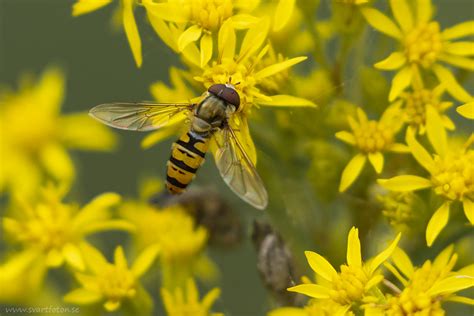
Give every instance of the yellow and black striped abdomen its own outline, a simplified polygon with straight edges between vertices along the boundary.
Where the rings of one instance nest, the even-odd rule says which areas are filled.
[[[193,180],[194,176],[198,169],[204,161],[204,158],[209,146],[209,138],[199,136],[190,131],[181,136],[178,141],[173,144],[172,149],[171,156],[167,164],[167,172],[166,187],[169,192],[173,194],[178,194],[184,191],[189,183]]]

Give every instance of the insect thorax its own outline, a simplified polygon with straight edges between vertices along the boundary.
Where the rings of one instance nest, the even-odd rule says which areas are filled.
[[[226,106],[225,102],[221,99],[213,95],[209,95],[197,106],[192,124],[192,128],[195,132],[200,133],[206,133],[211,131],[212,129],[220,127],[226,118]]]

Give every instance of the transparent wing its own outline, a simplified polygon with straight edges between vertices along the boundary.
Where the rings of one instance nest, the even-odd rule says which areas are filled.
[[[259,209],[265,209],[268,203],[268,195],[264,185],[255,167],[236,136],[235,132],[229,125],[223,129],[216,132],[215,138],[218,148],[215,157],[217,167],[223,179],[232,190],[235,193],[246,202]]]
[[[187,114],[193,109],[194,104],[184,103],[153,103],[143,102],[141,103],[112,103],[102,104],[93,108],[88,112],[91,116],[105,124],[115,128],[128,130],[141,131],[148,131],[157,129],[169,123],[172,118],[180,119],[184,119]],[[179,114],[184,115],[180,118],[175,116]]]

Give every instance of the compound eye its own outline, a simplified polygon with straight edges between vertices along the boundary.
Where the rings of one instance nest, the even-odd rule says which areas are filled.
[[[219,96],[221,95],[223,90],[226,88],[225,84],[214,84],[208,88],[208,92],[213,94],[217,96]]]
[[[240,97],[238,93],[235,89],[227,87],[225,87],[221,96],[226,102],[235,106],[236,110],[239,108],[240,104]]]

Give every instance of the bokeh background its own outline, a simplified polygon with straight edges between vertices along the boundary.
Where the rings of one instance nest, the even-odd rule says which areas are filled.
[[[98,104],[114,101],[150,100],[149,85],[158,80],[168,82],[168,67],[179,64],[177,56],[158,39],[149,25],[138,22],[143,44],[144,67],[136,68],[124,34],[113,27],[110,21],[114,6],[109,6],[96,12],[76,18],[71,17],[72,0],[0,0],[0,83],[14,88],[21,74],[29,72],[38,75],[49,65],[59,66],[65,71],[67,82],[66,98],[62,108],[64,113],[85,111]],[[231,193],[220,178],[211,156],[199,172],[193,186],[215,188],[241,216],[245,233],[242,245],[229,251],[210,249],[210,254],[220,268],[221,277],[219,284],[223,292],[214,309],[229,315],[242,316],[262,316],[268,309],[269,299],[256,271],[256,255],[250,240],[250,227],[254,218],[268,218],[288,240],[303,271],[307,268],[302,255],[304,249],[311,249],[325,254],[335,262],[343,262],[345,253],[345,241],[348,228],[355,224],[361,226],[374,219],[361,202],[359,215],[345,216],[344,199],[354,198],[346,195],[336,203],[323,203],[317,198],[311,178],[305,176],[311,167],[301,150],[293,154],[294,148],[305,147],[295,139],[281,139],[284,155],[276,158],[273,145],[266,141],[279,142],[281,135],[267,137],[271,124],[254,126],[250,128],[254,133],[260,161],[259,169],[271,192],[269,208],[263,212],[253,209]],[[108,153],[75,152],[73,156],[77,169],[78,178],[71,195],[81,201],[87,201],[99,193],[113,191],[129,197],[137,196],[138,180],[150,176],[164,177],[165,163],[170,153],[171,139],[145,151],[139,145],[144,135],[139,133],[116,131],[121,142],[116,151]],[[473,18],[474,4],[468,0],[433,1],[437,8],[437,19],[443,28]],[[303,115],[318,116],[318,110],[293,110],[285,112],[296,129],[301,125],[298,119]],[[349,91],[358,84],[357,73],[363,69],[351,68],[343,80],[344,88]],[[115,244],[124,240],[125,235],[108,233],[109,256]],[[369,52],[378,35],[369,28],[363,40]],[[382,225],[377,225],[362,238],[367,240],[388,228]],[[431,257],[439,251],[440,246],[418,254],[419,261]],[[456,315],[472,315],[474,310],[459,306]],[[461,129],[473,129],[468,122],[460,120]],[[145,21],[144,12],[137,11],[137,21]],[[474,86],[471,78],[464,87]],[[380,60],[380,56],[368,57],[373,60]],[[421,242],[408,239],[407,244]],[[322,0],[322,6],[328,6],[327,0]],[[151,294],[157,298],[156,287]]]

